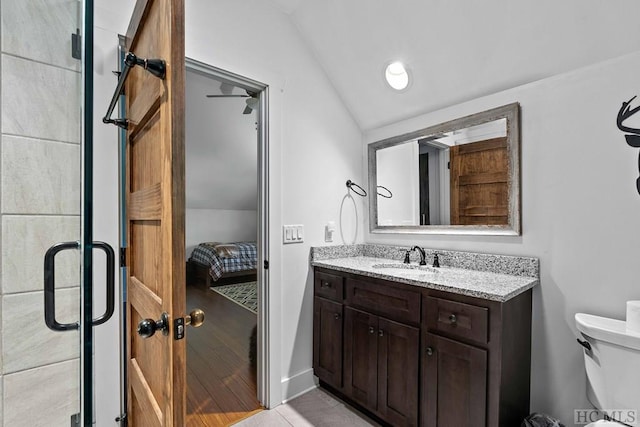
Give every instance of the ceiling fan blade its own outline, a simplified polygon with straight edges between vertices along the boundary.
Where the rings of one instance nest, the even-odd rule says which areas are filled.
[[[206,97],[211,98],[225,98],[234,97],[247,98],[250,96],[246,95],[226,95],[222,94],[224,95],[206,95]]]
[[[247,115],[245,114],[250,114],[253,110],[249,105],[247,105],[244,110],[243,113],[243,114]]]

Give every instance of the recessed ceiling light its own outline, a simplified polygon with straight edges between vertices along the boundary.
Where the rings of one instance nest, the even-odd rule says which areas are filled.
[[[388,84],[394,89],[398,91],[401,91],[407,88],[409,84],[409,75],[404,65],[400,62],[393,62],[386,67],[385,74],[385,78]]]

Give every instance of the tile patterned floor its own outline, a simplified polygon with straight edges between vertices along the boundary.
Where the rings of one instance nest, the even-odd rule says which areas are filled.
[[[359,413],[349,406],[328,393],[321,389],[314,389],[301,396],[271,410],[263,411],[234,425],[234,427],[278,427],[339,426],[359,427],[380,426],[378,424]]]

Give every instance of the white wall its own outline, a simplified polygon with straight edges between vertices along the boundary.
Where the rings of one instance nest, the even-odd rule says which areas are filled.
[[[213,209],[186,209],[186,225],[185,230],[186,256],[187,260],[196,245],[202,242],[223,242],[256,241],[257,237],[257,233],[258,215],[256,210],[235,210]]]
[[[522,210],[523,235],[518,237],[410,236],[366,234],[366,242],[420,245],[433,248],[532,256],[540,258],[542,284],[534,290],[531,409],[559,417],[566,425],[573,425],[573,408],[590,408],[585,396],[582,350],[575,342],[577,335],[573,316],[577,311],[625,319],[625,301],[639,298],[640,256],[640,197],[634,188],[638,173],[638,150],[626,145],[623,134],[616,129],[616,114],[622,103],[638,92],[638,71],[640,67],[640,52],[506,91],[371,131],[365,134],[363,154],[367,143],[512,102],[520,102],[522,121]]]
[[[200,209],[257,210],[257,167],[258,140],[256,128],[256,113],[242,114],[246,104],[244,98],[207,98],[206,94],[220,94],[220,83],[210,77],[191,71],[187,71],[186,78],[185,136],[186,140],[185,176],[186,184],[186,207]],[[241,94],[245,92],[235,88],[234,94]]]
[[[308,259],[310,246],[324,243],[324,223],[329,220],[342,221],[343,236],[350,241],[361,240],[361,235],[355,237],[357,224],[353,212],[355,207],[362,218],[361,200],[348,199],[345,184],[347,179],[362,175],[360,156],[361,134],[318,65],[311,56],[286,16],[263,1],[255,0],[239,2],[231,0],[209,1],[187,1],[186,38],[187,56],[260,81],[270,86],[270,187],[270,307],[273,325],[271,345],[275,347],[271,359],[280,361],[280,373],[272,372],[275,381],[283,381],[279,399],[274,395],[272,403],[295,395],[312,385],[312,281]],[[281,225],[286,224],[305,224],[305,243],[283,246],[281,242]]]
[[[243,114],[246,104],[244,98],[207,98],[207,94],[221,94],[219,80],[188,70],[186,76],[186,168],[185,172],[186,188],[186,222],[185,226],[186,250],[185,257],[189,258],[193,249],[198,243],[214,241],[222,242],[257,241],[258,140],[256,128],[256,113]],[[241,90],[235,88],[233,94],[246,94]]]

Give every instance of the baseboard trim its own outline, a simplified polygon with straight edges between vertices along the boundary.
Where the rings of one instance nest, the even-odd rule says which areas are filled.
[[[284,378],[281,383],[282,387],[282,395],[283,399],[282,403],[285,403],[315,388],[317,388],[319,383],[317,379],[313,374],[313,369],[309,369],[292,376],[288,378]]]

